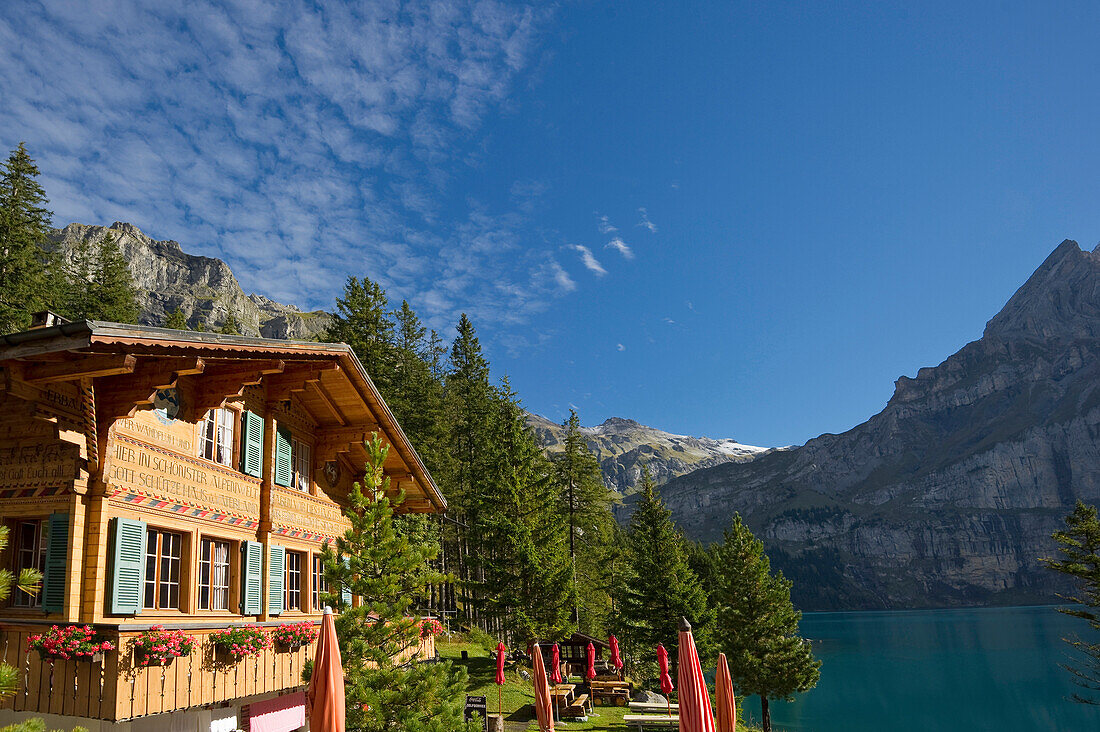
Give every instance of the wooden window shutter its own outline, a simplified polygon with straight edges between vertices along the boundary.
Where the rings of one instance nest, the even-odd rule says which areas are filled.
[[[274,467],[274,483],[281,486],[290,487],[292,483],[292,434],[290,430],[281,426],[277,428]]]
[[[122,518],[113,518],[112,560],[110,610],[111,614],[127,615],[140,613],[142,608],[142,596],[147,536],[147,526],[145,522]]]
[[[241,466],[241,472],[256,478],[262,477],[264,425],[264,419],[259,415],[247,410],[242,413]]]
[[[262,543],[251,541],[245,541],[241,547],[242,557],[242,581],[240,609],[243,615],[261,615],[263,548]]]
[[[283,610],[285,578],[285,550],[283,546],[269,545],[268,595],[268,615],[280,615]]]
[[[350,607],[352,602],[352,593],[349,587],[345,584],[341,582],[341,589],[340,594],[342,609],[345,607]],[[344,567],[350,568],[350,559],[346,557],[343,559]]]
[[[47,612],[63,612],[64,608],[66,577],[69,542],[69,513],[54,513],[49,516],[45,569],[41,588],[43,609]]]

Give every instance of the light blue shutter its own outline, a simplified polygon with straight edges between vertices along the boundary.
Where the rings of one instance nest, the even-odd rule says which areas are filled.
[[[283,546],[269,545],[268,596],[268,614],[273,616],[278,615],[283,611],[285,573],[285,550]]]
[[[292,434],[290,430],[280,426],[277,430],[274,463],[274,483],[281,486],[290,487],[292,483]]]
[[[246,541],[242,548],[243,579],[241,597],[241,614],[246,615],[257,615],[261,614],[263,547],[260,542]]]
[[[352,602],[352,593],[348,585],[342,582],[341,585],[340,595],[341,601],[341,608],[350,607]],[[345,567],[350,569],[350,559],[346,557],[342,560]]]
[[[110,605],[111,614],[127,615],[140,613],[142,608],[142,595],[147,536],[147,526],[145,522],[122,518],[114,518],[112,552],[113,560]]]
[[[66,576],[69,542],[69,513],[54,513],[49,516],[45,568],[42,584],[42,607],[47,612],[63,612],[65,596]]]
[[[262,477],[264,422],[263,418],[259,415],[246,410],[242,416],[241,472],[256,478]]]

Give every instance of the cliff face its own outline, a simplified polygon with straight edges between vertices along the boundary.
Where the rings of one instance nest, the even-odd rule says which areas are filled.
[[[330,320],[329,314],[321,311],[303,313],[293,306],[282,305],[256,294],[246,295],[227,264],[221,260],[184,253],[176,241],[154,241],[132,224],[117,222],[108,227],[72,223],[50,235],[50,245],[64,257],[71,257],[74,247],[82,241],[97,242],[110,235],[115,237],[127,261],[136,286],[141,313],[139,323],[149,325],[163,325],[167,313],[181,307],[190,328],[197,328],[201,324],[211,331],[220,327],[231,313],[238,319],[243,334],[286,339],[311,340],[323,331]]]
[[[608,487],[622,495],[635,493],[641,479],[643,465],[647,465],[655,483],[660,484],[672,478],[696,470],[729,462],[746,462],[771,451],[767,448],[743,444],[731,439],[718,439],[677,435],[643,425],[633,420],[614,417],[594,427],[582,427],[581,431],[588,447],[599,461],[604,480]],[[528,414],[528,422],[545,449],[551,453],[561,450],[564,437],[564,427],[538,415]]]
[[[1050,536],[1078,500],[1100,503],[1100,247],[1090,254],[1069,240],[1060,245],[989,323],[981,339],[969,344],[935,368],[922,368],[915,378],[899,377],[894,394],[883,411],[842,435],[825,434],[796,449],[765,455],[750,463],[722,465],[674,479],[661,492],[689,537],[716,541],[736,510],[765,541],[776,564],[795,580],[795,596],[805,608],[917,607],[1049,601],[1066,588],[1059,576],[1040,567],[1038,559],[1056,553]]]

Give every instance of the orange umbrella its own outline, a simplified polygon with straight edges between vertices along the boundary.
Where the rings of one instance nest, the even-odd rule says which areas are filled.
[[[682,618],[680,626],[678,663],[679,709],[679,732],[715,732],[714,720],[709,695],[702,671],[690,625],[686,618]]]
[[[344,679],[341,657],[331,608],[325,607],[323,619],[315,653],[314,664],[307,695],[310,707],[310,729],[314,732],[345,732],[345,702]]]
[[[543,657],[539,646],[536,642],[533,647],[533,678],[535,697],[534,704],[540,732],[554,732],[554,721],[550,696],[550,692]]]
[[[715,683],[716,699],[716,722],[717,732],[736,732],[736,708],[732,682],[725,654],[719,654]]]

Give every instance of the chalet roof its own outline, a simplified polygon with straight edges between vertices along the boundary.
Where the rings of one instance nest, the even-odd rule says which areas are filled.
[[[156,327],[86,320],[71,322],[0,336],[0,361],[12,359],[29,359],[59,352],[88,353],[134,353],[146,356],[188,356],[239,360],[256,359],[284,359],[290,361],[337,362],[340,378],[346,380],[366,409],[390,439],[393,446],[437,512],[446,510],[447,503],[425,466],[350,346],[342,344],[270,339],[246,336],[175,330]],[[322,393],[320,397],[330,408],[334,407]]]

